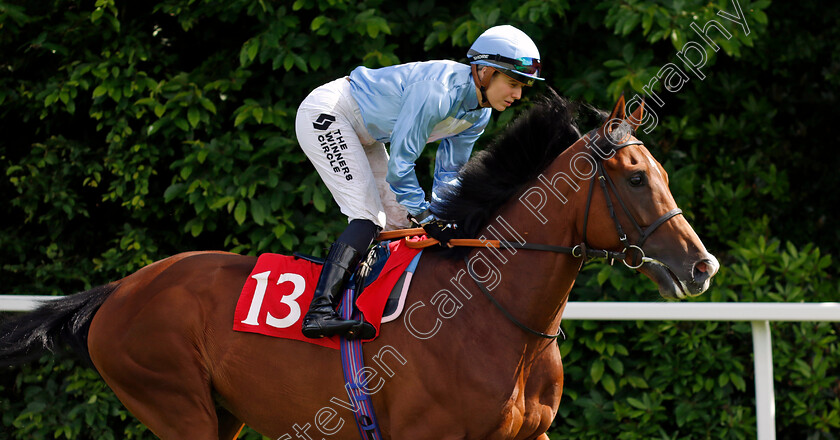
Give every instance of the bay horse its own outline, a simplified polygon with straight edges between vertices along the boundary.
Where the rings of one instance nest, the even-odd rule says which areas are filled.
[[[582,137],[576,126],[571,104],[551,91],[462,169],[460,188],[442,203],[444,218],[460,219],[463,233],[487,242],[488,246],[463,250],[424,251],[415,273],[402,320],[382,326],[379,338],[365,344],[368,387],[384,439],[424,440],[460,439],[547,439],[563,390],[563,369],[555,336],[572,286],[585,258],[600,255],[619,259],[654,280],[664,298],[680,299],[704,293],[719,265],[678,210],[668,187],[667,173],[634,134],[643,117],[643,105],[627,116],[622,97],[604,125]],[[244,424],[273,439],[358,439],[352,411],[355,407],[345,388],[338,351],[302,342],[231,331],[237,297],[257,258],[221,252],[186,252],[155,262],[120,280],[48,303],[28,314],[19,316],[0,329],[0,363],[16,363],[69,342],[99,373],[130,412],[162,439],[229,440],[236,438]],[[501,249],[490,246],[492,239],[532,245]]]

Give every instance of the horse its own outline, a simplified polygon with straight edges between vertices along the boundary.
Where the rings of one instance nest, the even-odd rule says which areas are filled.
[[[705,292],[719,266],[677,207],[668,187],[668,175],[634,133],[644,117],[642,105],[629,115],[622,96],[605,123],[582,137],[576,125],[574,105],[550,90],[463,167],[460,187],[441,202],[444,218],[459,219],[462,233],[478,239],[482,246],[424,251],[414,274],[402,319],[382,326],[379,337],[365,344],[365,392],[370,395],[384,439],[440,440],[483,439],[545,439],[560,404],[563,387],[563,366],[555,338],[576,276],[587,259],[601,256],[618,260],[654,280],[663,298],[682,299]],[[231,330],[236,299],[257,258],[213,250],[181,253],[155,262],[117,281],[52,301],[0,328],[0,363],[19,363],[66,343],[88,360],[128,410],[161,439],[234,440],[245,424],[274,439],[304,438],[357,439],[360,435],[352,428],[355,405],[345,389],[339,351],[296,341]]]

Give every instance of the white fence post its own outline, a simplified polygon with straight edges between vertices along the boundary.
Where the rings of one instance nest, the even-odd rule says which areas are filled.
[[[775,440],[776,436],[775,421],[775,408],[774,385],[771,335],[769,321],[751,321],[753,342],[756,395],[757,423],[757,440]]]

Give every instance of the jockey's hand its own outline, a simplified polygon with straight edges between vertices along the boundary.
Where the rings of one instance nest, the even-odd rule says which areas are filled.
[[[423,228],[428,236],[437,239],[442,246],[452,246],[448,243],[450,239],[461,238],[461,232],[456,223],[436,219],[422,225]]]
[[[461,232],[458,228],[458,225],[453,222],[438,219],[428,208],[427,210],[417,215],[409,215],[409,219],[415,224],[423,228],[429,237],[437,239],[442,246],[451,246],[447,244],[449,240],[455,238],[461,238]]]

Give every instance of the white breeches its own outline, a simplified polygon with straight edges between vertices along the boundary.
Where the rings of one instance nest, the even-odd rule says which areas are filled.
[[[385,230],[390,230],[408,227],[407,212],[398,202],[385,179],[389,157],[384,144],[373,139],[366,128],[358,105],[350,92],[350,84],[347,78],[340,78],[316,89],[307,96],[298,108],[295,125],[297,139],[303,150],[316,169],[343,213],[349,220],[358,219],[370,220]]]

